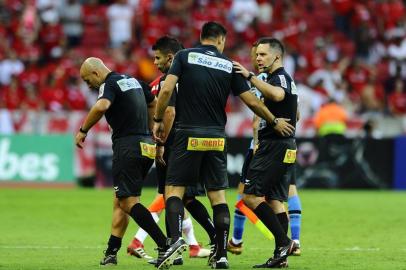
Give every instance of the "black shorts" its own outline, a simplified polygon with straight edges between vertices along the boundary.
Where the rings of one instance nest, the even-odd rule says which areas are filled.
[[[291,173],[294,165],[296,154],[296,144],[294,139],[284,139],[282,140],[262,140],[251,162],[245,182],[244,193],[247,194],[253,194],[259,196],[264,196],[268,199],[283,201],[287,201]]]
[[[136,136],[129,136],[113,140],[113,163],[112,168],[114,189],[117,198],[122,198],[140,196],[143,184],[143,181],[152,165],[154,161],[152,154],[155,147],[150,137]]]
[[[170,155],[169,160],[167,176],[167,185],[180,186],[192,186],[196,187],[198,183],[201,183],[207,191],[220,190],[228,188],[227,168],[226,140],[224,130],[198,129],[176,129],[174,141]]]
[[[156,163],[156,171],[158,183],[158,193],[160,194],[164,194],[166,182],[166,177],[169,159],[170,152],[171,150],[171,146],[165,146],[165,150],[164,153],[163,158],[167,165],[165,166],[159,165],[161,164]],[[185,195],[186,197],[205,196],[206,194],[204,187],[199,183],[198,182],[197,186],[190,186],[186,187]]]
[[[290,185],[296,185],[296,164],[296,163],[292,165],[294,166],[290,166],[288,170],[289,177],[290,183]]]
[[[240,180],[241,183],[244,183],[247,176],[248,171],[249,167],[250,164],[253,157],[253,149],[248,149],[247,153],[246,154],[242,168]]]
[[[204,187],[201,183],[197,183],[197,185],[195,186],[187,186],[185,192],[185,197],[188,198],[199,196],[205,196],[206,194],[205,188]]]

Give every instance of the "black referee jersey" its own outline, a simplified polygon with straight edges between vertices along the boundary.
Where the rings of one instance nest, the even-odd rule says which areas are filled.
[[[231,92],[237,96],[250,89],[245,79],[233,69],[232,61],[219,52],[214,45],[201,45],[195,48],[181,50],[176,54],[168,74],[176,75],[178,78],[178,90],[176,100],[176,125],[180,128],[211,127],[224,129],[226,122],[226,117],[225,108],[228,96]]]
[[[112,140],[133,135],[142,135],[140,136],[150,135],[148,124],[148,120],[147,103],[153,102],[154,98],[151,92],[150,87],[145,83],[130,76],[114,72],[110,72],[107,76],[104,83],[100,86],[98,99],[104,98],[110,100],[111,105],[105,114],[106,119],[112,130]]]
[[[267,76],[266,82],[271,85],[281,87],[285,92],[285,96],[283,100],[278,102],[273,101],[264,97],[264,103],[269,110],[275,117],[280,118],[286,118],[290,119],[290,124],[296,127],[297,113],[298,100],[298,96],[296,86],[293,80],[283,67],[280,67]],[[292,138],[296,135],[293,133],[288,137],[279,135],[272,126],[263,119],[261,119],[260,122],[258,134],[259,140],[264,139],[281,139]]]

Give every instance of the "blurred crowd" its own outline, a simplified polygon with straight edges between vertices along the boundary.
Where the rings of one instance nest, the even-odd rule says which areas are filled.
[[[167,34],[177,37],[187,47],[196,45],[199,39],[199,31],[203,23],[210,20],[219,21],[228,28],[226,55],[246,66],[252,66],[249,53],[252,43],[262,36],[273,36],[282,40],[286,45],[285,67],[297,82],[303,116],[311,117],[326,102],[334,101],[345,109],[349,115],[378,114],[383,115],[406,116],[406,1],[396,0],[186,0],[0,0],[0,108],[11,110],[40,110],[55,111],[87,109],[94,100],[79,77],[79,67],[84,58],[91,56],[101,57],[110,68],[119,72],[127,73],[150,83],[158,74],[152,59],[151,46],[158,37]],[[235,98],[231,98],[227,106],[229,112],[240,112],[244,108]]]

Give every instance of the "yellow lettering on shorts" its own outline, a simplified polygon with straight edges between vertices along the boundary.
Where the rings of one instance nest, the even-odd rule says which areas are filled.
[[[154,144],[150,144],[142,142],[140,142],[141,154],[146,157],[151,159],[155,159],[156,153],[156,145]]]
[[[188,140],[187,150],[192,151],[224,151],[225,142],[225,138],[201,138],[189,137]]]
[[[296,158],[296,154],[297,150],[295,150],[287,149],[285,155],[283,162],[286,163],[295,163]]]

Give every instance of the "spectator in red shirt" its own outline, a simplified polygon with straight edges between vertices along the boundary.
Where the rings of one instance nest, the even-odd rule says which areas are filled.
[[[404,82],[399,78],[395,81],[395,88],[388,98],[388,104],[390,112],[395,115],[405,115],[406,113],[406,95]]]
[[[350,84],[352,90],[359,95],[361,94],[362,90],[367,83],[369,75],[369,71],[363,66],[362,67],[361,60],[359,59],[355,59],[351,66],[348,68],[345,74],[346,79],[347,79]]]
[[[69,109],[74,111],[77,110],[86,110],[87,108],[87,102],[84,93],[82,93],[80,85],[80,81],[78,77],[69,77],[67,80],[66,90],[67,106]]]
[[[41,91],[41,97],[44,102],[45,106],[45,109],[49,111],[54,111],[54,112],[63,110],[66,106],[66,100],[67,102],[66,96],[66,92],[65,92],[62,84],[61,83],[57,83],[55,76],[52,74],[50,74],[47,80],[46,84]]]
[[[28,83],[25,87],[25,93],[24,97],[22,101],[22,108],[28,110],[39,111],[43,109],[44,107],[43,101],[41,99],[39,95],[38,90],[36,86],[36,84]]]
[[[8,109],[9,110],[15,110],[20,109],[21,104],[23,97],[23,91],[20,86],[19,82],[15,76],[12,76],[9,85],[4,86],[1,92],[1,99],[4,107]]]

